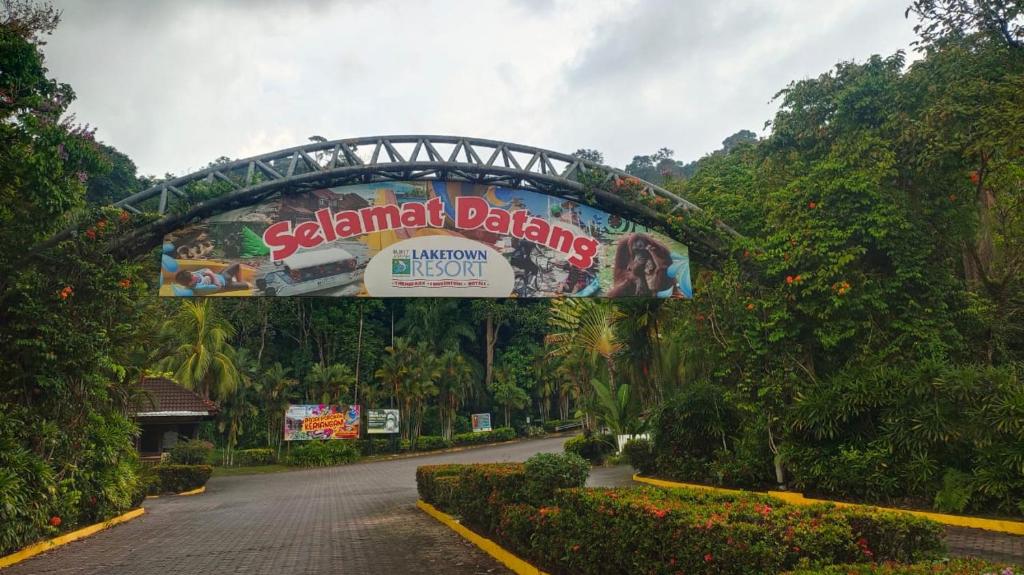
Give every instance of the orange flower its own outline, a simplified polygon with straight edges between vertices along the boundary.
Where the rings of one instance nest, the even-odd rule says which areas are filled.
[[[751,310],[751,311],[755,309],[755,305],[752,303],[748,303],[746,307],[747,310]]]
[[[120,280],[118,285],[123,289],[127,289],[131,286],[131,282],[130,279],[126,278],[121,280]]]
[[[96,237],[96,232],[93,228],[89,228],[85,233],[86,236],[90,239],[95,239]]]
[[[801,281],[801,277],[799,274],[795,276],[794,281],[798,283],[802,282]]]
[[[816,209],[817,205],[816,202],[812,201],[808,203],[808,208],[814,210],[812,209]]]
[[[950,194],[948,197],[948,198],[950,202],[954,202],[958,199],[957,198],[956,194]]]
[[[73,289],[69,286],[65,286],[59,293],[60,297],[65,300],[73,294]]]
[[[972,183],[976,185],[979,183],[980,179],[980,174],[976,170],[970,172],[970,179]]]
[[[108,222],[104,219],[97,222],[96,227],[101,230],[105,229],[107,223]]]
[[[55,515],[50,518],[49,523],[49,524],[54,527],[58,527],[62,524],[62,519],[58,516]]]
[[[120,222],[123,223],[127,222],[130,218],[129,212],[125,211],[121,211],[119,218]]]
[[[794,281],[794,277],[790,275],[787,275],[785,279],[787,285],[791,285]]]

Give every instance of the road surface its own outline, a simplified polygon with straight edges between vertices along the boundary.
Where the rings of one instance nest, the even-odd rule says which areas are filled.
[[[402,459],[280,473],[212,478],[204,495],[189,497],[164,497],[146,502],[145,516],[36,557],[2,571],[1,575],[57,574],[76,575],[271,574],[275,575],[352,573],[361,575],[426,573],[452,575],[510,573],[497,562],[416,508],[415,468],[421,464],[522,461],[535,453],[561,451],[565,436]],[[950,528],[946,540],[954,554],[978,554],[992,559],[1024,563],[1024,538],[975,530]],[[593,469],[589,485],[630,485],[629,466]]]

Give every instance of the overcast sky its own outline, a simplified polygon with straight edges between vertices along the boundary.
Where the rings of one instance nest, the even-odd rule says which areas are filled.
[[[725,137],[743,128],[764,134],[763,124],[774,115],[773,95],[791,81],[819,75],[841,60],[857,60],[910,47],[913,23],[903,18],[904,0],[59,0],[64,20],[45,48],[52,75],[74,87],[79,100],[71,107],[80,121],[98,127],[97,138],[132,156],[143,174],[189,173],[219,156],[238,158],[305,143],[312,134],[335,138],[392,134],[447,134],[492,138],[568,152],[584,147],[603,151],[607,163],[621,168],[635,155],[672,147],[677,159],[691,160],[717,148]]]

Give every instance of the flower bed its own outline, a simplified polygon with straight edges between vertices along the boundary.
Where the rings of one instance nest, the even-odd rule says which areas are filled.
[[[942,554],[941,528],[931,521],[898,513],[844,509],[826,505],[804,507],[788,505],[767,495],[710,493],[692,490],[667,490],[647,488],[605,489],[559,489],[546,504],[530,504],[527,498],[529,478],[524,466],[516,464],[450,465],[420,467],[416,475],[421,497],[426,501],[461,518],[463,523],[489,536],[552,573],[777,573],[802,567],[881,561],[911,562],[934,558]]]
[[[149,486],[150,494],[165,493],[177,493],[194,490],[205,485],[211,475],[213,470],[212,466],[206,465],[194,465],[163,464],[152,466],[151,470],[156,479]]]

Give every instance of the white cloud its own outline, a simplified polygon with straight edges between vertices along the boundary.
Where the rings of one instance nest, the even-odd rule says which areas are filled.
[[[220,156],[242,157],[302,143],[313,134],[331,138],[396,133],[461,134],[514,141],[564,151],[585,147],[603,150],[608,162],[621,167],[634,155],[669,146],[684,160],[715,149],[723,138],[742,128],[759,130],[775,109],[767,100],[789,81],[823,73],[837,61],[904,49],[912,39],[912,23],[903,19],[901,4],[891,0],[762,2],[733,0],[716,3],[669,0],[427,0],[415,3],[396,0],[213,1],[57,0],[65,19],[45,50],[54,76],[73,85],[79,97],[73,108],[80,120],[100,127],[99,138],[129,154],[146,174],[187,173]]]

